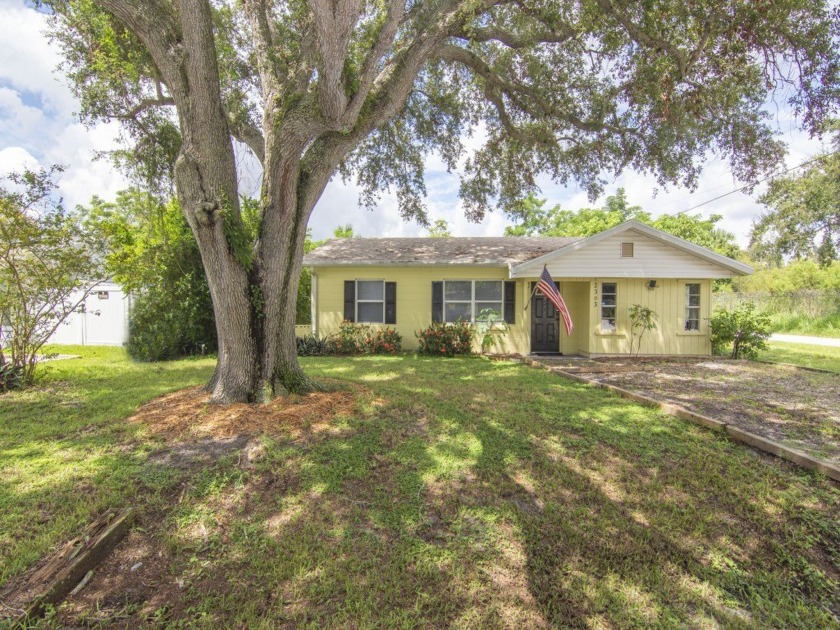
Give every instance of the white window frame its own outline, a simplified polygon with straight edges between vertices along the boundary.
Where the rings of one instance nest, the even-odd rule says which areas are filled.
[[[700,283],[685,283],[685,309],[684,332],[699,332],[700,328],[700,321],[702,298],[702,287]],[[691,287],[697,287],[697,295],[699,304],[695,305],[690,305],[692,295],[691,292]],[[696,327],[689,329],[689,322],[696,321]],[[696,317],[692,318],[690,313],[696,310]]]
[[[599,327],[601,332],[612,333],[617,332],[618,326],[618,282],[601,282],[601,288],[599,304],[600,323]],[[604,304],[604,294],[615,296],[615,303],[611,305]],[[612,308],[614,313],[612,318],[604,316],[604,308]],[[611,327],[605,323],[605,319],[613,319],[616,323]],[[614,288],[613,292],[606,293],[604,288],[608,285],[612,285]]]
[[[385,324],[385,304],[386,300],[385,287],[385,279],[356,279],[355,293],[356,297],[355,304],[355,322],[362,324]],[[382,300],[363,300],[359,298],[359,282],[379,282],[382,286]],[[359,308],[360,303],[372,304],[381,303],[382,307],[382,314],[381,321],[362,321],[359,316],[360,309]]]
[[[453,321],[448,321],[446,316],[447,312],[447,303],[454,304],[470,304],[471,317],[469,321],[475,324],[478,313],[476,311],[476,299],[475,292],[476,282],[495,282],[501,284],[501,299],[498,301],[501,306],[499,313],[500,318],[504,318],[505,298],[505,293],[504,280],[500,279],[487,278],[475,280],[463,279],[452,279],[443,281],[443,291],[442,318],[444,323],[456,323]],[[446,282],[471,282],[471,287],[470,300],[447,300],[446,295]],[[479,300],[479,302],[495,302],[492,300]]]

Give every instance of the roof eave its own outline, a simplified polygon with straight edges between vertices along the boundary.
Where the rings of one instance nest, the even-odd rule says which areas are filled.
[[[374,260],[362,261],[308,261],[304,259],[302,265],[315,268],[320,267],[436,267],[454,267],[458,266],[469,267],[488,267],[509,268],[512,263],[505,261],[475,262],[398,262]]]

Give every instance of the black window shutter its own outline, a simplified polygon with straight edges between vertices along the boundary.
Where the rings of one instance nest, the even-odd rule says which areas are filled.
[[[356,285],[355,281],[349,280],[344,283],[344,321],[355,322]]]
[[[385,282],[385,324],[396,324],[396,282]]]
[[[432,281],[432,322],[443,322],[443,281]]]
[[[504,321],[511,325],[515,324],[516,300],[516,281],[505,281],[504,286]]]

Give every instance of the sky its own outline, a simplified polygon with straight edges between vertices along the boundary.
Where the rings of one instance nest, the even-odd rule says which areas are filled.
[[[0,173],[60,163],[67,166],[57,183],[66,208],[86,203],[95,195],[108,200],[129,183],[106,159],[96,159],[97,154],[117,147],[118,127],[113,123],[85,127],[74,114],[80,109],[59,69],[61,55],[45,36],[46,16],[26,6],[24,0],[0,0]],[[609,182],[603,197],[592,203],[581,189],[573,186],[558,186],[546,179],[540,181],[541,197],[568,210],[602,205],[605,197],[623,186],[631,204],[639,205],[655,216],[687,210],[739,187],[725,162],[709,159],[695,191],[683,188],[661,189],[652,177],[630,171]],[[336,178],[328,187],[309,221],[315,239],[329,237],[336,226],[351,223],[356,234],[367,236],[424,236],[425,227],[400,219],[395,195],[385,193],[373,212],[359,206],[357,188]],[[433,156],[426,163],[427,206],[430,220],[445,219],[453,236],[499,236],[510,222],[500,211],[489,213],[480,224],[468,222],[458,197],[458,173],[448,173],[440,160]],[[741,246],[748,244],[750,227],[764,209],[756,200],[764,188],[760,186],[750,194],[734,193],[695,210],[705,216],[713,213],[723,215],[720,226],[734,233]],[[785,110],[774,113],[780,136],[788,144],[787,167],[794,167],[829,147],[807,136]],[[257,192],[259,173],[252,166],[243,171],[243,192]]]

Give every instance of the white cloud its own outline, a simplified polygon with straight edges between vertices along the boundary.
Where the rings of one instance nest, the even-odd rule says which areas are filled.
[[[61,60],[59,53],[54,44],[50,43],[44,33],[47,26],[47,16],[25,6],[24,2],[17,0],[1,0],[0,5],[0,41],[4,42],[0,50],[0,83],[6,83],[21,92],[37,95],[46,111],[57,113],[70,112],[75,104],[73,97],[68,88],[54,72]]]
[[[4,175],[27,168],[32,169],[37,168],[39,164],[37,159],[27,151],[21,147],[6,147],[0,151],[0,175]]]
[[[106,160],[94,160],[97,153],[115,148],[118,129],[115,124],[100,124],[88,129],[74,119],[74,111],[79,107],[70,90],[56,69],[61,60],[59,53],[45,35],[48,17],[26,6],[20,0],[0,0],[0,79],[0,169],[15,170],[60,164],[67,168],[58,178],[58,192],[68,208],[85,203],[94,195],[110,198],[127,185],[126,181]]]

